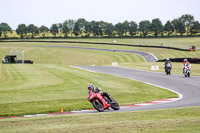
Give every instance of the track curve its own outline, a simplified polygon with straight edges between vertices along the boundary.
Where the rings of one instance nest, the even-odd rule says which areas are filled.
[[[171,90],[177,92],[182,95],[181,99],[174,102],[167,103],[154,105],[152,106],[140,106],[132,108],[123,108],[119,110],[119,112],[128,111],[144,110],[163,109],[170,108],[185,107],[200,106],[200,77],[196,76],[193,76],[189,78],[186,78],[182,75],[165,75],[164,73],[152,72],[140,70],[125,68],[118,67],[104,66],[75,66],[78,68],[100,73],[104,73],[108,74],[127,78],[147,83],[170,89]]]
[[[153,72],[146,71],[133,69],[117,67],[105,66],[75,66],[78,68],[87,70],[100,73],[104,73],[108,74],[127,78],[147,83],[155,85],[160,87],[169,89],[178,93],[183,97],[179,100],[174,102],[149,106],[140,106],[132,108],[124,108],[119,110],[120,112],[123,111],[145,110],[159,109],[174,108],[181,107],[185,107],[200,106],[200,77],[196,76],[193,76],[189,78],[186,78],[182,75],[173,75],[168,76],[163,73]],[[102,49],[98,48],[78,47],[58,46],[41,46],[44,47],[48,47],[65,48],[84,49],[95,50],[99,50],[117,52],[122,52],[135,53],[140,55],[148,62],[154,62],[158,59],[152,54],[139,51],[123,50]],[[84,111],[85,114],[88,111]]]
[[[143,57],[146,62],[154,62],[158,60],[157,57],[150,53],[139,51],[127,50],[123,50],[109,49],[96,48],[82,47],[77,47],[63,46],[39,46],[42,47],[46,47],[61,48],[67,48],[80,49],[95,50],[106,51],[117,52],[121,52],[134,53],[139,55]]]

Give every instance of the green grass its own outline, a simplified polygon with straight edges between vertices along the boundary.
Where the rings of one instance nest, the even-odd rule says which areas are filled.
[[[177,97],[177,95],[167,90],[161,89],[157,87],[149,85],[139,82],[124,78],[121,78],[104,74],[93,73],[82,70],[61,65],[21,65],[1,65],[1,76],[2,76],[0,84],[0,116],[20,115],[29,114],[44,113],[55,112],[59,112],[61,107],[63,107],[65,112],[66,111],[85,109],[93,108],[91,104],[87,100],[87,84],[90,82],[100,87],[105,91],[109,93],[122,105],[138,103],[150,101],[158,99]]]
[[[98,133],[107,132],[114,132],[119,133],[124,132],[128,133],[131,132],[154,133],[168,133],[172,132],[179,133],[186,133],[190,132],[198,133],[200,130],[200,107],[194,107],[192,108],[185,108],[171,109],[148,111],[142,111],[114,113],[108,113],[88,114],[68,115],[56,116],[42,117],[28,118],[6,119],[0,121],[0,132],[6,133],[17,132],[49,132],[47,133],[56,132],[79,132],[83,133],[87,132],[91,133],[94,132]]]

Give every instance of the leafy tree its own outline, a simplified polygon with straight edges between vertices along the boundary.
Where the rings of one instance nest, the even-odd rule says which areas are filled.
[[[138,28],[138,26],[136,22],[131,21],[129,24],[129,32],[131,36],[136,35],[136,32]]]
[[[184,32],[185,34],[186,29],[185,31],[185,25],[179,18],[178,21],[178,32],[181,33],[181,37],[182,36]]]
[[[0,38],[2,34],[2,28],[0,24]]]
[[[79,35],[84,36],[85,28],[85,26],[87,21],[85,19],[81,18],[77,20],[74,27],[74,33],[75,35]]]
[[[39,31],[38,27],[32,24],[30,24],[27,28],[27,33],[31,33],[31,38],[34,38],[34,35],[39,34]]]
[[[85,35],[89,37],[92,32],[92,26],[91,22],[86,22],[85,27],[85,34],[86,34],[88,35]]]
[[[46,34],[49,30],[48,27],[42,25],[39,29],[39,33],[42,34],[42,35],[44,38]]]
[[[164,26],[164,32],[165,30],[168,34],[169,37],[172,33],[173,31],[173,26],[171,22],[169,21],[168,20]]]
[[[104,33],[110,37],[113,36],[113,32],[115,28],[112,23],[105,23],[104,27],[105,29],[104,28]]]
[[[2,34],[2,28],[0,24],[0,38]]]
[[[11,27],[6,23],[1,23],[0,26],[0,38],[2,35],[3,34],[6,39],[7,37],[7,33],[10,32],[11,32]]]
[[[27,32],[27,28],[25,24],[19,24],[17,29],[16,30],[17,34],[20,35],[20,38],[24,38],[24,34],[25,36]]]
[[[139,29],[142,33],[145,38],[146,34],[147,36],[149,32],[151,27],[150,21],[146,20],[142,21],[139,23]]]
[[[99,26],[101,34],[99,34],[103,36],[106,35],[107,24],[109,23],[102,21],[100,21],[99,24]]]
[[[62,23],[59,23],[57,24],[58,28],[60,37],[63,32],[63,24]]]
[[[67,20],[69,30],[71,30],[69,32],[71,33],[71,37],[72,37],[73,31],[75,26],[76,20],[68,19],[70,20]]]
[[[116,30],[118,35],[121,37],[122,37],[124,32],[124,28],[122,23],[117,23],[115,26],[115,30]]]
[[[101,36],[102,34],[102,29],[100,25],[100,22],[95,21],[91,21],[91,32],[92,32],[94,36]]]
[[[63,35],[64,33],[65,37],[68,37],[68,35],[70,31],[69,24],[68,25],[68,20],[67,20],[63,22],[62,27]]]
[[[161,34],[159,33],[163,32],[163,26],[160,20],[158,19],[153,19],[151,25],[151,29],[154,33],[157,38],[158,34]]]
[[[122,22],[124,23],[118,23],[115,25],[115,29],[116,29],[118,35],[121,37],[125,34],[126,37],[127,35],[127,34],[129,31],[129,22],[127,21]]]
[[[177,35],[177,33],[180,33],[182,37],[183,33],[185,33],[185,26],[183,21],[179,18],[180,19],[175,19],[172,21],[174,32],[175,30],[175,35]]]
[[[123,27],[123,35],[124,33],[126,37],[127,35],[127,34],[129,31],[129,22],[127,20],[122,23]]]
[[[172,19],[173,31],[174,33],[175,31],[175,36],[177,36],[178,26],[178,19],[174,19],[173,21]]]
[[[192,15],[186,14],[184,16],[183,14],[180,18],[180,20],[184,23],[186,32],[188,37],[188,35],[192,33],[190,31],[191,29],[191,28],[193,25],[195,21],[194,22],[194,17]]]
[[[191,34],[195,35],[196,33],[200,33],[200,23],[197,21],[193,22],[193,23],[190,29]]]
[[[79,24],[77,23],[75,23],[73,34],[76,36],[78,36],[80,32]]]
[[[58,28],[57,24],[53,24],[50,29],[50,31],[54,36],[55,38],[56,36],[56,35],[58,32]]]

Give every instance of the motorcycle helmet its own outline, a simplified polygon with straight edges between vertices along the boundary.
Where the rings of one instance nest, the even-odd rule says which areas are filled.
[[[100,92],[101,91],[101,87],[100,89],[97,85],[94,89],[95,92]]]
[[[166,58],[166,61],[169,61],[169,58]]]
[[[92,90],[91,89],[93,90],[94,88],[93,84],[89,83],[88,86],[88,90]]]
[[[187,59],[184,59],[184,62],[187,62]]]

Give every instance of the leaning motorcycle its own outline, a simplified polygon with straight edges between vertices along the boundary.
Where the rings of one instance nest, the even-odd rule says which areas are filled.
[[[112,101],[112,102],[107,99],[109,98],[104,97],[100,92],[96,93],[92,91],[90,91],[90,93],[88,97],[88,101],[90,101],[92,103],[94,108],[100,112],[102,112],[106,109],[110,109],[108,108],[110,107],[115,110],[119,110],[120,108],[119,104],[112,98],[111,97]]]
[[[184,73],[185,77],[190,77],[191,71],[192,70],[188,67],[185,67],[184,69]]]

